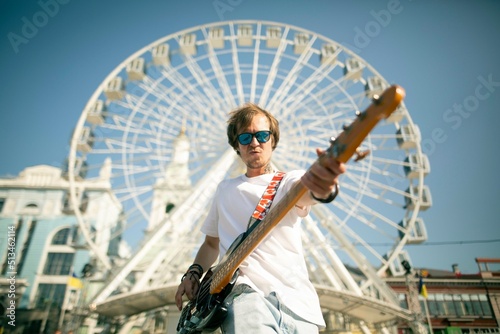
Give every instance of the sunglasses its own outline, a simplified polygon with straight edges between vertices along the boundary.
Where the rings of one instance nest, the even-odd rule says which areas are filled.
[[[270,140],[271,131],[267,130],[263,130],[265,131],[259,131],[255,133],[244,133],[240,134],[237,136],[238,142],[242,145],[247,145],[251,143],[253,139],[253,137],[255,137],[259,143],[265,143]]]

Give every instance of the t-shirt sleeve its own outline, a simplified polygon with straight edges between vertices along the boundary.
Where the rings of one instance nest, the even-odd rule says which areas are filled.
[[[293,170],[295,171],[288,172],[285,177],[285,186],[283,190],[287,192],[291,189],[296,182],[300,182],[300,178],[302,177],[305,172],[305,170]],[[311,206],[300,207],[296,206],[295,205],[294,209],[297,215],[302,218],[306,217],[309,213],[311,209]]]

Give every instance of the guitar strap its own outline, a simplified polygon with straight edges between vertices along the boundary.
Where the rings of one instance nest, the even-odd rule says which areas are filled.
[[[254,228],[260,221],[262,221],[269,210],[276,194],[280,184],[283,178],[286,173],[278,171],[275,174],[260,199],[253,213],[248,222],[247,231]]]

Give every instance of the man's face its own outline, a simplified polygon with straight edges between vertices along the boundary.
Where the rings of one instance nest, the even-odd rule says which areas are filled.
[[[259,143],[256,137],[254,136],[249,145],[244,145],[238,142],[238,149],[240,153],[240,157],[247,167],[247,176],[250,177],[257,176],[266,173],[266,167],[269,165],[272,154],[272,144],[273,138],[271,134],[270,139],[265,143]],[[251,124],[246,128],[239,129],[238,134],[245,133],[251,133],[253,134],[259,131],[269,130],[270,126],[268,118],[261,114],[257,114],[252,120]]]

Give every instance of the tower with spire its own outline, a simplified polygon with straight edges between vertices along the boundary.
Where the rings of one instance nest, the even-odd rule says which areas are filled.
[[[178,136],[173,142],[173,153],[172,160],[165,170],[164,177],[157,180],[154,186],[152,208],[147,230],[148,232],[154,230],[163,220],[167,218],[170,212],[177,206],[185,200],[192,190],[192,185],[189,176],[189,166],[188,168],[190,146],[189,139],[186,134],[186,128],[183,126]]]

